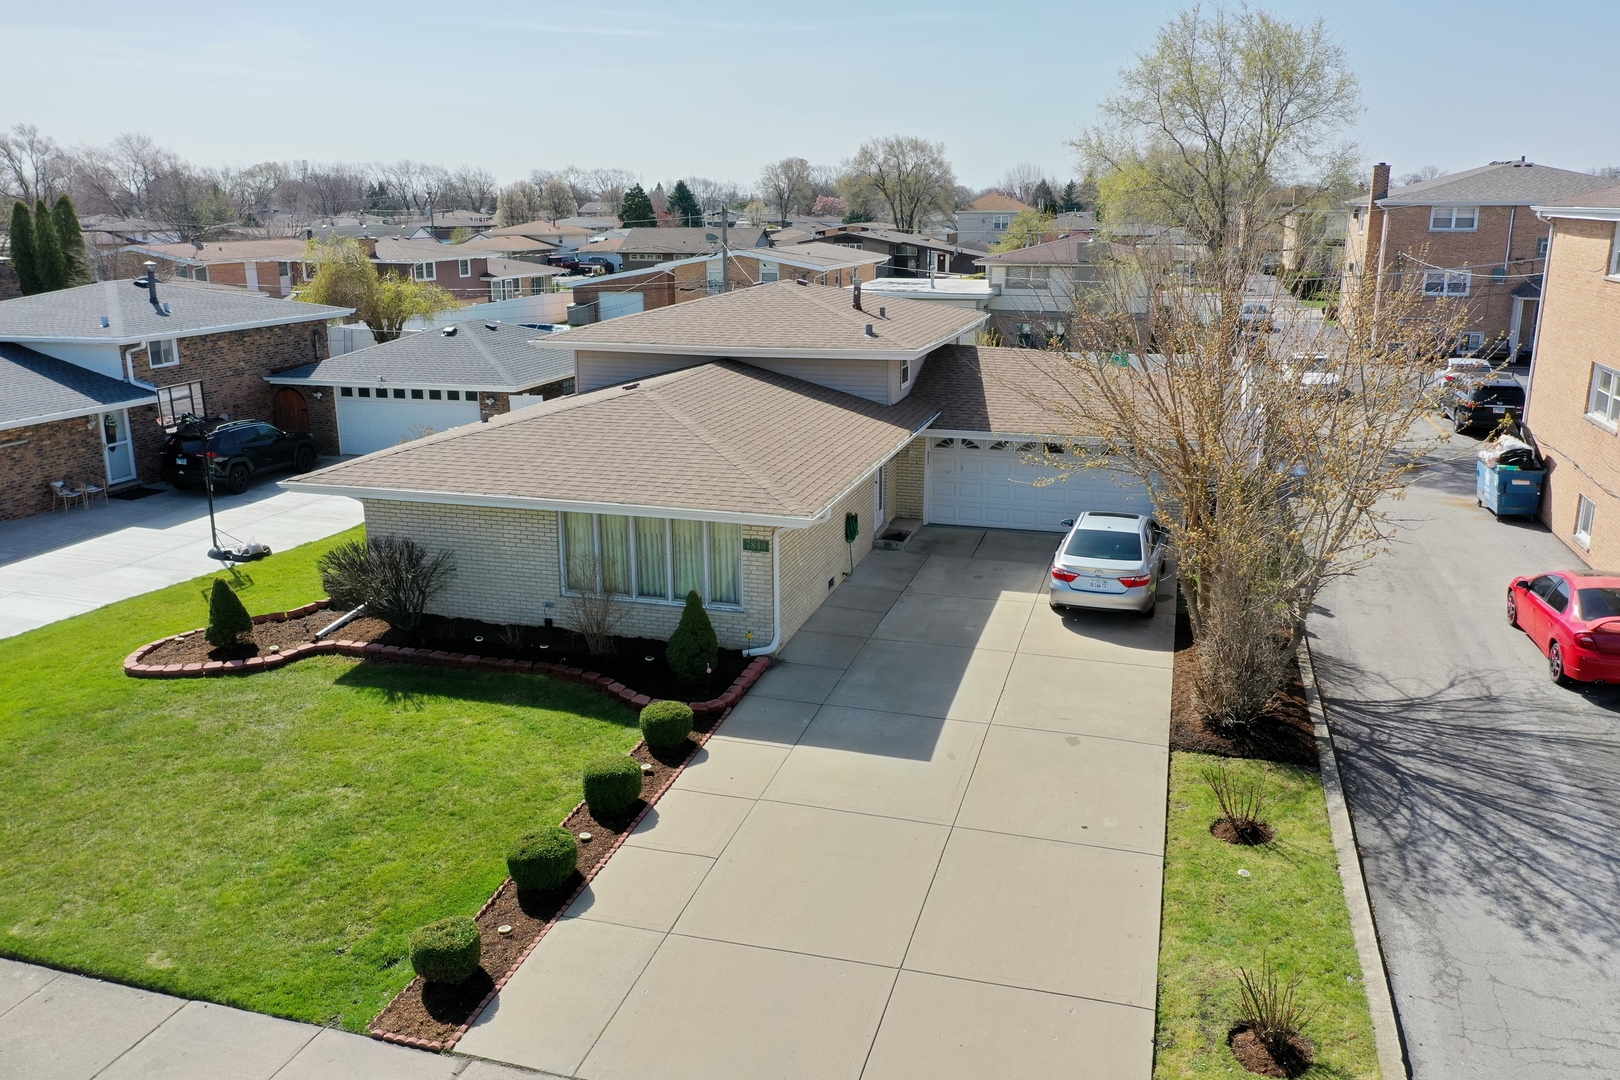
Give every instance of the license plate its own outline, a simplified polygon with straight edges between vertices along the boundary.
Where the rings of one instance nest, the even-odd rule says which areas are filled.
[[[1492,408],[1492,412],[1498,414],[1504,413],[1506,410],[1506,408],[1502,406],[1497,406]]]
[[[188,463],[188,459],[183,456],[177,456],[175,460],[177,465],[184,465]]]
[[[1091,579],[1080,579],[1078,583],[1085,589],[1095,591],[1102,591],[1106,590],[1109,583],[1103,579],[1089,578]]]

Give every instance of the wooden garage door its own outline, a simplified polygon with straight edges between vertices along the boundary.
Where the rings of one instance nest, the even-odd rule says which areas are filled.
[[[1062,521],[1086,510],[1112,510],[1149,513],[1152,507],[1146,491],[1134,477],[1107,470],[1062,470],[1033,458],[1042,448],[1037,442],[988,438],[931,438],[928,451],[925,520],[937,524],[1063,532]]]

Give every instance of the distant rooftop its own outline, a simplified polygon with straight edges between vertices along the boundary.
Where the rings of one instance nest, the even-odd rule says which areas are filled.
[[[1516,161],[1502,161],[1390,190],[1385,198],[1378,200],[1379,205],[1388,207],[1440,205],[1496,205],[1509,206],[1545,203],[1610,186],[1610,182],[1591,174],[1539,165],[1521,158]],[[1365,195],[1354,201],[1364,202]]]

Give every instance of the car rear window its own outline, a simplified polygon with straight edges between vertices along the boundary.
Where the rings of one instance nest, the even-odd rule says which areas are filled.
[[[1525,396],[1523,388],[1519,386],[1487,385],[1475,389],[1470,396],[1475,403],[1487,405],[1501,405],[1518,406],[1524,404]]]
[[[1580,618],[1587,621],[1620,616],[1620,588],[1581,588],[1577,594]]]
[[[1074,557],[1120,561],[1141,561],[1142,549],[1139,535],[1133,532],[1083,529],[1073,532],[1064,550],[1066,555]]]

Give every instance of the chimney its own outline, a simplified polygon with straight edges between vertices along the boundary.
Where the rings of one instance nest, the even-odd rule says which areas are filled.
[[[159,301],[157,295],[157,265],[155,261],[147,261],[143,263],[146,273],[145,283],[148,291],[151,304],[155,307],[159,307]]]
[[[1372,171],[1370,196],[1371,200],[1376,201],[1385,198],[1389,194],[1390,174],[1390,165],[1381,162],[1374,165]]]
[[[861,287],[861,281],[857,275],[853,288],[853,306],[856,311],[864,311],[862,306]]]

